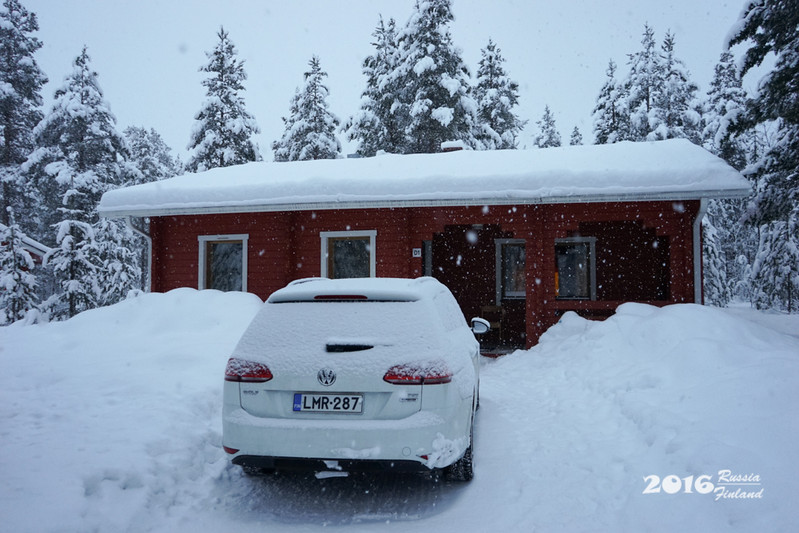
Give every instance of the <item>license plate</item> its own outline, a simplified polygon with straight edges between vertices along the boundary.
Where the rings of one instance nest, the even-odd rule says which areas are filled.
[[[348,413],[361,413],[363,400],[362,395],[358,394],[316,394],[294,393],[293,411],[298,412]]]

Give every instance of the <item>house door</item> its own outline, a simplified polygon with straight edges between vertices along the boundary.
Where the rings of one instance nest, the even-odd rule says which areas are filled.
[[[524,345],[524,314],[526,309],[524,295],[517,295],[514,302],[507,302],[498,292],[497,275],[502,276],[502,267],[497,259],[498,242],[511,242],[512,233],[502,231],[500,225],[451,225],[445,227],[444,231],[433,236],[431,247],[431,275],[447,286],[456,298],[467,320],[473,317],[482,316],[495,323],[492,332],[481,340],[483,345],[515,347]]]

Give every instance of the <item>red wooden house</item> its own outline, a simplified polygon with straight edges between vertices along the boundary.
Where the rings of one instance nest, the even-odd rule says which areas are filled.
[[[24,235],[21,240],[22,248],[30,254],[35,265],[41,265],[45,256],[52,251],[49,247],[44,245],[37,241]],[[7,226],[1,223],[0,222],[0,233],[6,232]]]
[[[256,163],[218,169],[105,193],[99,208],[103,216],[148,220],[152,250],[151,289],[160,292],[183,286],[252,292],[263,298],[294,279],[305,277],[401,277],[434,276],[450,287],[467,317],[483,315],[496,324],[491,342],[501,348],[529,346],[567,310],[591,317],[607,317],[623,301],[656,303],[701,302],[701,223],[707,199],[747,195],[750,187],[744,178],[720,159],[684,140],[655,142],[528,150],[378,156],[373,158],[279,163]]]

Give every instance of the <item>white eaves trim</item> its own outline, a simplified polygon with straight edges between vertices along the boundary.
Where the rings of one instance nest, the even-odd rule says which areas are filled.
[[[554,196],[534,198],[488,198],[417,200],[396,200],[349,201],[343,200],[323,202],[229,205],[160,207],[152,209],[144,207],[134,207],[100,211],[101,215],[110,218],[133,217],[150,217],[165,216],[267,212],[311,211],[319,210],[342,209],[399,208],[464,206],[465,207],[483,206],[534,205],[613,202],[659,201],[683,201],[703,199],[744,198],[750,194],[748,190],[733,189],[727,190],[624,194],[603,195],[599,194],[575,196]]]

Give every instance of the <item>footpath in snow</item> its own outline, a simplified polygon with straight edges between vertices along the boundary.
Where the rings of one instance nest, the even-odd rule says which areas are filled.
[[[221,450],[221,381],[228,354],[262,302],[249,294],[181,289],[165,294],[150,294],[80,315],[64,323],[0,328],[0,511],[2,531],[305,531],[337,529],[349,531],[405,531],[422,527],[438,531],[791,531],[799,521],[796,444],[799,432],[799,317],[761,313],[742,308],[723,310],[692,305],[677,305],[661,308],[625,303],[605,322],[589,322],[570,313],[546,333],[537,347],[484,363],[475,440],[476,478],[469,484],[452,484],[427,476],[365,476],[319,479],[312,474],[284,474],[254,478],[243,476]]]

